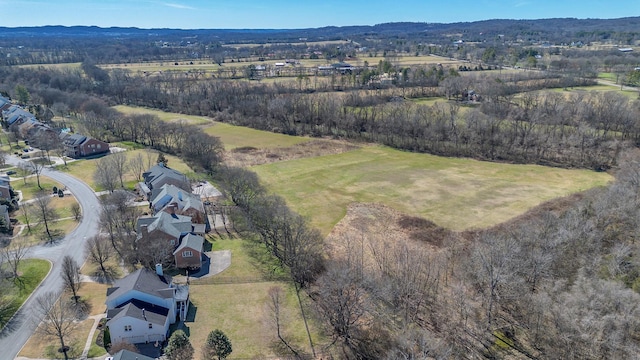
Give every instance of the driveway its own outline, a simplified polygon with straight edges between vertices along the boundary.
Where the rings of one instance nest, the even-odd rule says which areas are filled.
[[[41,174],[55,180],[66,186],[74,195],[81,206],[83,215],[77,228],[63,239],[54,245],[42,245],[31,248],[28,257],[46,259],[52,262],[52,270],[5,328],[0,334],[0,349],[2,349],[1,358],[6,359],[14,359],[33,332],[40,320],[34,313],[33,309],[36,297],[47,292],[60,290],[63,286],[63,282],[60,276],[61,262],[64,255],[70,255],[80,264],[84,263],[86,259],[84,252],[84,242],[88,238],[98,234],[99,228],[99,219],[100,203],[93,190],[85,183],[65,173],[46,167]],[[14,156],[6,156],[6,163],[16,165],[24,161]]]

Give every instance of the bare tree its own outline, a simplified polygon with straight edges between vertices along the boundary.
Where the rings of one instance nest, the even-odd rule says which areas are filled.
[[[70,209],[74,218],[74,220],[78,221],[80,218],[82,214],[81,207],[79,203],[76,202],[72,204]]]
[[[29,203],[22,203],[19,208],[24,220],[28,233],[32,233],[30,232],[32,231],[30,222],[32,214],[32,205]]]
[[[29,162],[31,169],[31,173],[36,175],[37,183],[38,187],[42,190],[43,189],[40,183],[40,176],[45,167],[44,163],[40,161],[31,161]]]
[[[138,153],[129,160],[128,167],[131,172],[135,177],[137,181],[141,181],[143,172],[146,170],[144,158],[142,154]]]
[[[282,334],[282,327],[281,323],[283,319],[282,308],[282,303],[284,296],[282,288],[278,286],[274,286],[269,289],[268,292],[269,297],[268,302],[268,306],[270,315],[274,325],[276,329],[276,333],[279,340],[297,357],[299,357],[299,353],[285,340]]]
[[[17,167],[17,171],[19,175],[23,178],[23,181],[26,186],[27,183],[27,178],[31,175],[33,174],[33,170],[29,162],[21,162]]]
[[[119,179],[121,188],[124,188],[124,184],[123,180],[127,170],[128,166],[127,157],[124,152],[118,152],[110,155],[105,158],[110,167],[114,169]]]
[[[94,175],[94,179],[97,184],[98,185],[111,192],[112,192],[116,189],[118,180],[118,172],[116,168],[112,166],[112,161],[107,157],[103,157],[98,161]]]
[[[11,274],[14,279],[17,279],[19,275],[18,272],[18,268],[20,263],[28,253],[29,249],[24,243],[17,243],[16,245],[8,247],[3,248],[1,254],[8,266],[11,271]]]
[[[80,268],[77,262],[69,255],[65,255],[62,265],[61,276],[65,284],[65,288],[71,291],[73,295],[74,304],[78,304],[79,299],[78,292],[82,284],[81,281]]]
[[[50,223],[56,220],[58,216],[57,212],[51,205],[51,196],[48,192],[44,191],[39,191],[36,195],[34,203],[36,215],[39,221],[45,225],[45,230],[49,241],[53,241],[53,235],[50,228]]]
[[[61,292],[48,292],[36,298],[34,309],[38,315],[38,319],[43,318],[37,330],[37,332],[45,336],[57,338],[61,345],[60,350],[64,355],[66,360],[69,359],[68,354],[69,348],[65,342],[74,330],[76,328],[75,313],[67,301],[61,298]]]
[[[107,263],[111,258],[113,254],[112,248],[108,238],[100,235],[96,235],[88,239],[85,246],[85,250],[89,261],[99,267],[103,277],[107,280],[111,274],[111,270],[107,264]]]

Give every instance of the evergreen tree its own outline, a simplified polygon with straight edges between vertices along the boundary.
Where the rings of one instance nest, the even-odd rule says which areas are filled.
[[[169,360],[189,360],[193,359],[194,350],[187,335],[182,330],[178,330],[173,333],[169,339],[167,347],[165,349],[165,354]]]
[[[232,351],[232,345],[230,341],[226,335],[221,330],[217,329],[209,333],[208,337],[203,350],[204,358],[209,359],[213,359],[216,355],[219,360],[225,359]]]

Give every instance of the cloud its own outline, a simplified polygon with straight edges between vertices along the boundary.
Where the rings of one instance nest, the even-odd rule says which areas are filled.
[[[529,1],[519,1],[514,4],[514,7],[521,7],[531,5],[531,2]]]
[[[180,4],[172,3],[164,3],[164,5],[170,7],[180,9],[197,10],[193,7],[189,6]]]

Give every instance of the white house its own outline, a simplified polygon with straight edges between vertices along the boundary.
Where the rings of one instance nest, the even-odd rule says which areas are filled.
[[[188,285],[173,285],[171,277],[163,274],[161,266],[157,266],[156,272],[146,269],[140,269],[115,282],[113,287],[107,289],[107,298],[105,302],[107,306],[107,326],[110,332],[112,343],[125,341],[131,344],[149,342],[164,341],[167,336],[169,325],[175,323],[179,317],[185,319],[189,304]]]

